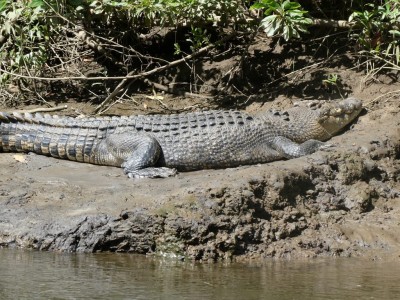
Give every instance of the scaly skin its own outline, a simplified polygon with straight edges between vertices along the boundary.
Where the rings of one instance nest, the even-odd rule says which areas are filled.
[[[261,163],[287,158],[293,158],[312,153],[322,146],[325,141],[342,129],[356,117],[362,109],[361,102],[353,97],[336,103],[328,102],[318,107],[294,107],[283,113],[271,112],[256,116],[236,111],[211,111],[166,115],[141,115],[126,117],[102,117],[78,118],[21,114],[0,113],[0,152],[33,152],[54,157],[95,164],[122,167],[130,177],[167,177],[175,174],[177,170],[184,171],[215,168],[222,168]]]

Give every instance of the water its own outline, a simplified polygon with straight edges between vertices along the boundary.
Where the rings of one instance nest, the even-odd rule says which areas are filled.
[[[267,261],[261,263],[239,264],[199,264],[125,254],[66,254],[0,249],[0,299],[181,299],[333,299],[400,299],[400,262],[385,262],[356,259],[331,259],[300,261],[285,261],[281,262]]]

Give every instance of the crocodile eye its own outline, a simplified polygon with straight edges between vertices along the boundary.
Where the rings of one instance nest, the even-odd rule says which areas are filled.
[[[342,114],[343,110],[341,108],[337,108],[336,110],[335,108],[335,114],[337,115]]]

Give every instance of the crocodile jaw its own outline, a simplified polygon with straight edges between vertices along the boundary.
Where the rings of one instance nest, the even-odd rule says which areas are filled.
[[[325,132],[332,136],[341,130],[348,124],[354,120],[359,114],[362,109],[362,102],[358,99],[350,97],[338,103],[333,105],[322,110],[320,116],[319,123]]]

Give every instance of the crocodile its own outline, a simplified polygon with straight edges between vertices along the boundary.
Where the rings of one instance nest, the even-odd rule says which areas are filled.
[[[175,175],[177,171],[187,171],[205,169],[215,169],[271,162],[277,160],[294,158],[310,154],[325,146],[325,142],[357,117],[363,107],[361,101],[352,97],[338,102],[326,101],[319,105],[295,106],[283,112],[273,111],[252,115],[244,112],[231,110],[215,110],[165,115],[142,115],[80,118],[64,116],[23,113],[12,113],[0,112],[0,152],[28,152],[81,162],[101,165],[122,167],[125,174],[132,178],[155,177],[166,177]]]

